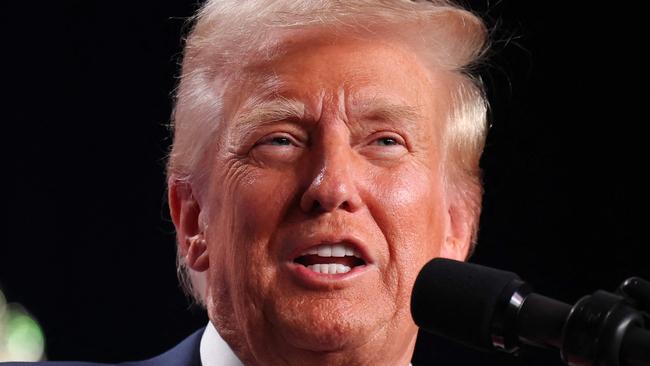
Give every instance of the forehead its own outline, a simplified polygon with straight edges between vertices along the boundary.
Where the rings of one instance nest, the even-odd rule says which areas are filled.
[[[427,67],[421,58],[407,47],[396,42],[367,39],[315,36],[308,34],[297,37],[287,37],[275,47],[270,57],[259,59],[254,58],[243,70],[241,81],[236,89],[239,108],[259,102],[280,97],[302,101],[311,112],[321,114],[324,102],[336,101],[340,108],[352,112],[378,103],[411,106],[428,118],[444,118],[448,112],[451,81],[450,73],[432,66]]]

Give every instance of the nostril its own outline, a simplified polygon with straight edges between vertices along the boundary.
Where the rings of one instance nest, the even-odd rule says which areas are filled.
[[[328,206],[323,205],[319,200],[314,200],[311,205],[309,209],[313,212],[330,211],[334,209],[339,208],[345,210],[350,210],[352,206],[351,205],[348,201],[344,201],[342,202],[337,206],[330,207]]]

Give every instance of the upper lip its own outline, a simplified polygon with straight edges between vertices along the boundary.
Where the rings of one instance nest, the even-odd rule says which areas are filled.
[[[366,265],[375,262],[369,252],[368,247],[364,244],[362,240],[354,235],[346,234],[336,235],[338,234],[315,234],[301,241],[299,238],[292,240],[292,244],[289,252],[290,254],[288,259],[292,261],[299,257],[302,253],[311,248],[321,245],[343,244],[351,247],[357,251]]]

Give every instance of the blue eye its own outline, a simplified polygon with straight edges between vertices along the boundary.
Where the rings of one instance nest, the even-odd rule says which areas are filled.
[[[292,144],[290,139],[289,139],[285,137],[275,137],[271,139],[270,139],[268,143],[271,145],[282,146],[288,146]]]
[[[378,145],[383,146],[394,146],[399,144],[396,140],[396,139],[388,137],[384,137],[376,140]]]

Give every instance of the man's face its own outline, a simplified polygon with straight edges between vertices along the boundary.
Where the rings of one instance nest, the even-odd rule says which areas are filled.
[[[453,225],[444,184],[441,132],[449,112],[451,79],[447,73],[426,71],[415,54],[399,46],[379,43],[347,42],[314,42],[289,44],[281,57],[246,68],[245,77],[227,92],[226,118],[215,148],[208,187],[199,201],[209,257],[207,306],[211,320],[240,356],[274,364],[302,362],[328,356],[328,362],[394,364],[410,357],[417,331],[409,313],[410,292],[418,270],[431,258],[442,255],[462,258],[464,254],[447,250]],[[273,87],[261,87],[260,80],[274,79]],[[278,105],[290,105],[292,113],[278,112]]]

